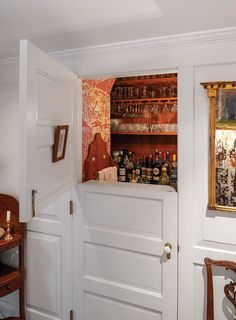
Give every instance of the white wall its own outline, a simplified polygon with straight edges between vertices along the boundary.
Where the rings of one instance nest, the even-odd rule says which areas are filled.
[[[207,196],[208,186],[208,118],[209,104],[206,92],[198,83],[202,82],[221,80],[226,81],[235,80],[236,70],[236,64],[218,65],[212,66],[196,67],[194,71],[194,150],[194,164],[195,168],[194,172],[195,176],[194,181],[194,202],[196,221],[198,228],[195,229],[195,233],[193,241],[193,247],[194,255],[193,259],[194,279],[197,284],[194,299],[202,305],[203,301],[201,294],[203,287],[202,267],[201,266],[203,257],[208,256],[214,259],[226,259],[236,261],[236,214],[220,212],[210,211],[206,209],[208,200]],[[233,308],[224,297],[223,288],[226,280],[229,282],[229,279],[224,279],[225,272],[221,273],[218,269],[219,275],[215,280],[215,284],[219,291],[215,294],[215,319],[233,319],[231,312]],[[201,308],[197,308],[197,302],[195,309],[196,319],[202,319],[202,313]],[[233,275],[234,280],[236,281],[236,276]]]
[[[18,198],[19,192],[19,169],[18,165],[19,157],[19,142],[18,138],[19,136],[18,131],[19,127],[18,118],[18,68],[16,63],[5,64],[0,64],[0,193],[5,193],[10,194]],[[3,313],[8,316],[15,315],[18,308],[18,291],[1,299],[1,303],[0,308]],[[16,266],[18,262],[18,249],[13,249],[1,254],[1,260]]]
[[[5,83],[7,84],[0,83],[0,193],[9,193],[14,196],[18,197],[19,192],[18,183],[19,173],[17,165],[19,152],[18,147],[19,143],[18,138],[19,137],[18,132],[18,83]]]
[[[150,73],[160,70],[178,69],[179,75],[179,153],[179,242],[180,246],[179,263],[179,320],[204,320],[204,274],[202,270],[203,260],[206,256],[217,259],[223,259],[236,260],[236,215],[222,213],[206,212],[207,198],[208,126],[208,103],[206,91],[198,84],[203,81],[209,81],[236,80],[236,31],[231,29],[222,32],[202,33],[177,37],[170,37],[145,41],[137,41],[126,44],[111,45],[70,51],[62,53],[52,54],[63,64],[79,75],[92,78],[96,76],[143,73]],[[227,309],[227,301],[222,296],[225,271],[216,283],[216,320],[234,319]],[[0,168],[0,186],[2,191],[17,192],[17,169],[8,169],[5,154],[4,159],[4,169],[8,170],[7,176],[10,182],[7,190],[2,183],[3,174]],[[11,118],[15,111],[15,106],[9,102],[5,104],[0,103],[0,126],[3,122],[2,111],[9,105],[8,115]],[[1,138],[1,148],[9,150],[9,139]],[[9,133],[10,119],[8,125],[4,130],[3,134]],[[10,152],[14,155],[16,143],[12,146]],[[13,130],[15,137],[11,141],[17,141],[17,133]],[[8,73],[2,73],[4,79],[8,78]]]

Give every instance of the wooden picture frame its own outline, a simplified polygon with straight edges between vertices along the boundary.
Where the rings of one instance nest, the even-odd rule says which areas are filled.
[[[52,161],[55,162],[57,162],[65,158],[66,149],[68,134],[69,129],[69,125],[61,125],[63,126],[58,126],[55,128],[54,137],[53,153],[53,157]]]
[[[229,82],[214,82],[200,83],[207,90],[210,103],[209,132],[209,184],[208,209],[221,211],[236,212],[236,81],[231,81]]]

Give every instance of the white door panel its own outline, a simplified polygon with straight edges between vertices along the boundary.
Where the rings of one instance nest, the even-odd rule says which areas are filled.
[[[28,223],[27,242],[27,318],[33,320],[38,319],[42,320],[53,319],[62,320],[69,319],[71,310],[73,309],[72,302],[72,284],[73,286],[72,276],[72,218],[69,214],[69,201],[72,199],[71,190],[60,197],[48,207],[40,213]]]
[[[107,320],[118,320],[122,319],[127,320],[157,320],[163,320],[161,312],[155,312],[151,310],[147,310],[139,307],[140,306],[129,304],[125,304],[115,300],[107,298],[86,293],[85,298],[85,302],[87,310],[86,318],[84,319],[89,320],[100,319]],[[99,314],[99,318],[98,317]]]
[[[78,108],[81,107],[81,83],[74,74],[62,66],[26,40],[22,40],[20,46],[20,138],[21,142],[20,151],[21,170],[20,185],[20,213],[21,221],[29,221],[32,216],[32,199],[31,201],[32,190],[37,190],[35,201],[35,211],[36,215],[47,206],[77,182],[79,175],[78,171],[80,167],[78,156],[81,151],[78,142],[78,133],[81,128],[81,123],[78,116]],[[69,125],[69,132],[65,159],[55,163],[52,162],[52,147],[54,143],[54,128],[59,125]]]
[[[177,195],[172,189],[167,187],[163,193],[161,187],[124,184],[120,183],[114,184],[94,182],[89,182],[78,186],[79,201],[81,206],[78,221],[80,227],[78,231],[80,237],[78,250],[83,250],[80,254],[80,297],[79,302],[80,316],[81,320],[132,319],[160,319],[164,320],[177,319]],[[166,242],[170,242],[173,247],[170,261],[163,252]],[[116,315],[111,316],[115,311]]]
[[[61,266],[62,264],[60,251],[62,246],[61,238],[57,236],[53,236],[34,232],[28,232],[27,239],[27,249],[28,257],[27,261],[28,279],[29,279],[27,289],[27,304],[31,306],[35,306],[47,312],[53,313],[60,317],[61,317]]]

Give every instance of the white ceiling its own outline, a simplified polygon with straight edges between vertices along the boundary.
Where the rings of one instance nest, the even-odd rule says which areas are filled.
[[[19,39],[28,38],[45,51],[55,51],[109,43],[176,34],[236,26],[236,0],[122,0],[0,0],[0,59],[18,56]]]

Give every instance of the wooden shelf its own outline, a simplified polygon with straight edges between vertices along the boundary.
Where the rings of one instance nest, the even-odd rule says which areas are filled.
[[[0,289],[3,286],[7,285],[13,281],[21,278],[21,275],[18,269],[2,264],[0,264]]]
[[[23,240],[23,236],[19,234],[13,234],[13,239],[9,241],[4,240],[4,235],[3,237],[0,241],[0,252],[8,250],[15,247],[20,244]]]
[[[143,85],[156,85],[167,82],[176,82],[177,84],[177,77],[164,77],[162,78],[156,78],[138,79],[133,79],[135,78],[129,79],[121,80],[117,80],[116,79],[115,86],[127,86],[136,85],[134,86]]]
[[[166,114],[166,117],[158,118],[157,119],[153,118],[148,118],[136,117],[138,118],[132,117],[125,117],[115,118],[111,118],[111,120],[118,120],[121,122],[119,123],[134,124],[161,124],[159,125],[166,124],[177,124],[177,114],[175,113],[170,113]]]
[[[147,135],[151,136],[149,135],[156,136],[176,136],[177,134],[177,132],[111,132],[112,135]]]
[[[3,237],[0,241],[0,252],[14,248],[18,248],[18,266],[17,268],[0,263],[0,298],[1,298],[19,289],[19,315],[9,317],[6,319],[19,320],[25,320],[25,307],[24,280],[24,237],[26,226],[25,224],[19,222],[19,204],[17,200],[11,196],[4,194],[0,194],[0,226],[6,230],[7,226],[6,223],[6,213],[9,209],[11,211],[11,215],[10,228],[13,238],[13,239],[9,241],[5,241]]]
[[[137,102],[141,103],[139,102],[144,102],[148,103],[150,102],[167,101],[177,101],[177,97],[168,97],[164,98],[165,97],[161,98],[148,98],[132,99],[112,99],[111,102],[114,103],[119,103],[123,102],[126,103],[130,102],[129,103]]]

